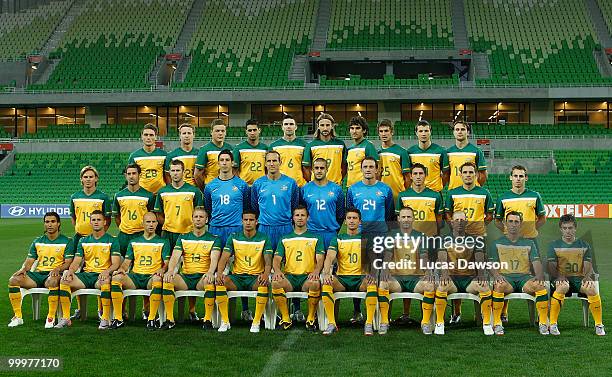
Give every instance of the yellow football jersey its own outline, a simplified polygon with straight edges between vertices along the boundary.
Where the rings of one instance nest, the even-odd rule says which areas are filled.
[[[510,245],[501,245],[497,245],[497,252],[499,256],[499,262],[502,263],[502,267],[499,272],[503,274],[531,274],[531,268],[529,255],[532,249],[528,246]]]
[[[453,276],[475,276],[477,271],[474,269],[468,269],[470,268],[463,269],[459,268],[458,264],[461,259],[465,262],[474,262],[474,248],[469,248],[464,245],[456,245],[454,244],[444,249],[447,255],[448,261],[453,267],[448,269],[448,273]]]
[[[421,252],[416,244],[412,243],[404,247],[403,243],[400,247],[395,247],[393,254],[393,260],[398,267],[390,270],[390,274],[399,276],[412,275],[420,276],[424,275],[424,271],[420,268]],[[399,267],[401,262],[401,268]]]
[[[88,236],[80,239],[75,256],[83,257],[85,262],[83,270],[85,272],[89,272],[100,273],[109,268],[112,263],[111,256],[120,256],[119,245],[115,237],[105,233],[100,239],[96,239],[93,235]]]
[[[406,151],[398,145],[396,144],[388,148],[379,150],[379,154],[381,169],[381,181],[391,187],[393,192],[394,200],[396,200],[400,192],[404,191],[406,188],[405,186],[404,173],[409,172],[409,163]]]
[[[584,276],[583,264],[584,256],[587,250],[586,248],[556,248],[554,249],[557,259],[557,271],[561,274],[570,277],[580,277]]]
[[[180,156],[172,157],[172,161],[177,160],[182,161],[184,165],[184,181],[187,183],[195,186],[195,166],[197,155],[182,155]]]
[[[466,234],[472,236],[486,236],[486,226],[484,221],[487,214],[493,212],[494,206],[489,191],[481,187],[476,186],[472,189],[468,191],[461,186],[449,191],[446,206],[446,212],[451,213],[457,211],[461,211],[465,212],[468,223],[466,226]]]
[[[340,235],[332,240],[329,248],[337,250],[337,260],[338,268],[336,274],[339,275],[364,275],[365,273],[362,267],[362,241],[360,235],[352,236],[344,234],[345,235]]]
[[[251,238],[246,237],[243,232],[233,233],[228,239],[224,251],[234,255],[234,262],[231,270],[233,274],[243,274],[258,275],[264,272],[265,265],[264,254],[272,254],[272,249],[269,240],[265,234],[258,232]]]
[[[261,148],[247,148],[242,145],[247,143],[239,144],[234,151],[235,156],[233,157],[238,161],[239,177],[245,181],[250,186],[259,178],[265,174],[264,170],[265,164],[265,157],[266,153],[265,146],[263,143]]]
[[[297,275],[308,274],[314,271],[316,264],[316,254],[324,254],[323,243],[321,239],[314,235],[309,233],[305,233],[300,235],[294,232],[281,238],[280,246],[276,251],[276,255],[283,257],[285,261],[283,272],[287,274],[295,274]]]
[[[164,156],[143,156],[141,157],[134,157],[134,162],[140,166],[141,170],[139,184],[146,190],[153,193],[157,193],[161,188],[165,186],[164,175],[164,165],[166,157]]]
[[[194,208],[203,205],[203,196],[200,190],[186,183],[179,188],[174,188],[171,184],[161,189],[157,196],[154,211],[163,213],[165,219],[162,229],[170,232],[184,234],[192,231],[193,227],[192,218]]]
[[[208,233],[198,237],[191,233],[179,237],[175,248],[182,251],[183,258],[182,273],[189,274],[203,274],[209,271],[211,261],[211,253],[215,250],[220,250],[220,242],[218,238]]]
[[[65,259],[69,259],[74,257],[74,253],[72,247],[72,241],[68,238],[62,235],[52,241],[45,235],[43,235],[34,240],[30,247],[28,257],[37,260],[36,271],[39,272],[48,272],[60,266],[64,263]]]
[[[434,236],[438,234],[437,214],[438,215],[442,213],[442,204],[440,195],[432,190],[427,189],[429,193],[422,192],[423,195],[416,196],[414,191],[408,193],[408,191],[401,193],[398,199],[401,205],[402,206],[398,206],[398,210],[405,207],[413,208],[414,218],[413,228],[418,231],[423,233],[428,236]]]
[[[469,162],[476,163],[476,153],[470,152],[448,152],[449,165],[450,169],[450,175],[448,187],[448,190],[464,185],[463,184],[459,170],[459,169],[464,163]],[[477,179],[476,180],[476,185],[480,186]]]
[[[126,234],[133,234],[144,231],[143,218],[152,206],[152,198],[151,194],[142,189],[133,194],[125,189],[115,195],[115,201],[113,211],[115,215],[119,214],[121,219],[119,230]]]
[[[280,170],[281,174],[287,175],[295,180],[299,187],[305,186],[306,181],[303,175],[302,168],[303,156],[305,147],[300,145],[279,145],[270,147],[281,155],[281,165]]]
[[[142,274],[150,275],[162,268],[164,261],[168,259],[169,255],[169,245],[168,241],[156,235],[153,239],[148,240],[143,237],[139,237],[129,243],[128,249],[126,255],[126,259],[131,259],[133,262],[132,272]]]

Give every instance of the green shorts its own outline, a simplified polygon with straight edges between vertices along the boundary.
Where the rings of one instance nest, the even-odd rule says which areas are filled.
[[[420,280],[421,282],[422,276],[407,275],[402,275],[404,276],[395,276],[395,278],[398,282],[400,285],[402,293],[403,292],[414,293],[414,289]]]
[[[148,274],[130,273],[126,275],[131,279],[135,286],[135,289],[148,289],[147,286],[150,279],[152,275]]]
[[[164,230],[162,230],[161,235],[161,237],[168,240],[169,241],[171,250],[173,250],[177,243],[179,236],[183,235],[181,233],[177,233],[171,232]]]
[[[196,287],[198,283],[201,279],[204,274],[195,273],[193,274],[186,274],[180,273],[182,274],[179,274],[183,279],[187,286],[188,291],[189,290],[196,290]]]
[[[570,296],[574,293],[585,296],[584,295],[584,294],[580,292],[580,291],[582,284],[583,278],[581,277],[566,277],[569,283],[569,289],[567,293],[566,292],[566,296]],[[550,285],[551,293],[555,291],[556,290],[555,281],[550,281]]]
[[[243,274],[231,274],[227,276],[232,280],[238,291],[249,291],[253,290],[253,287],[257,281],[259,275]]]
[[[124,258],[130,241],[134,239],[143,235],[143,232],[139,232],[132,234],[130,234],[124,233],[120,231],[117,238],[119,243],[120,249],[120,253]]]
[[[95,289],[95,283],[96,283],[98,279],[99,273],[91,272],[78,272],[80,273],[75,273],[75,276],[84,284],[85,288],[90,289]]]
[[[343,285],[346,291],[351,292],[359,292],[362,282],[365,277],[364,275],[336,275],[338,282]]]
[[[36,284],[38,289],[39,288],[44,288],[45,286],[44,284],[49,275],[49,272],[37,272],[27,271],[26,273],[28,277],[32,279]]]
[[[452,276],[451,278],[457,289],[458,294],[459,293],[466,293],[467,288],[474,279],[474,277],[470,276]]]
[[[293,289],[293,291],[297,292],[301,292],[304,284],[307,280],[309,275],[305,274],[299,274],[301,275],[293,274],[286,274],[285,276],[290,283]]]
[[[528,281],[534,277],[530,275],[516,275],[514,276],[504,276],[504,277],[513,288],[514,292],[517,293],[522,293],[523,291],[523,287],[527,282]]]

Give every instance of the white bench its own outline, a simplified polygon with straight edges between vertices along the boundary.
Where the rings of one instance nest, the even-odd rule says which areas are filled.
[[[26,296],[30,295],[32,300],[32,304],[33,320],[40,320],[40,311],[41,295],[49,295],[49,289],[45,288],[34,288],[28,289],[22,288],[20,289],[22,300],[23,305],[23,300]],[[62,318],[62,311],[61,306],[58,302],[57,313],[57,318]]]

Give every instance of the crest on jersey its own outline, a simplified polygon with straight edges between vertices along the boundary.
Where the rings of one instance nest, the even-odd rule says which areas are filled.
[[[232,189],[232,191],[238,191],[238,190],[237,186],[233,186]]]
[[[186,196],[184,199],[184,201],[191,201],[191,197],[190,196]]]
[[[335,195],[336,194],[332,191],[329,191],[328,194],[329,197],[334,197]]]
[[[377,191],[376,194],[377,196],[381,196],[384,194],[380,191]]]
[[[163,166],[164,165],[164,161],[158,161],[156,162],[157,166]]]
[[[146,206],[146,202],[142,202],[142,201],[137,204],[141,207],[145,207]]]
[[[481,204],[481,200],[476,200],[476,204]]]
[[[281,191],[286,191],[288,190],[288,186],[287,185],[283,185],[281,188]]]
[[[424,204],[428,207],[431,207],[432,203],[428,201]]]
[[[430,161],[431,164],[434,164],[435,162],[435,158],[431,158]]]
[[[59,247],[58,247],[54,250],[58,253],[61,252],[61,248]]]
[[[391,157],[390,159],[389,157],[389,162],[394,163],[392,162],[396,162],[396,158],[395,157]]]
[[[534,206],[534,203],[530,202],[528,202],[527,204],[527,208],[528,207],[530,208]]]

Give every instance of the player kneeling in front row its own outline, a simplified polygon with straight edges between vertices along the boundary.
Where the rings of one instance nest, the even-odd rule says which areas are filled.
[[[272,259],[273,251],[267,235],[257,231],[258,219],[257,213],[251,210],[244,210],[242,216],[243,230],[230,235],[227,241],[217,267],[216,286],[216,300],[221,316],[221,322],[218,332],[225,332],[230,328],[227,291],[257,291],[256,302],[256,309],[250,331],[254,333],[259,332],[261,320],[268,300],[269,290],[269,277],[272,265]],[[226,266],[231,256],[234,256],[233,264],[230,269],[231,273],[225,276]]]
[[[511,211],[506,214],[505,223],[507,234],[494,242],[490,249],[489,257],[491,261],[500,263],[500,269],[491,269],[492,278],[494,282],[493,300],[492,304],[494,317],[494,335],[504,335],[504,329],[502,325],[501,316],[503,309],[505,295],[515,292],[519,292],[535,295],[537,309],[539,320],[539,331],[541,335],[548,335],[548,293],[544,281],[543,268],[539,258],[537,248],[532,240],[520,237],[520,231],[522,223],[522,216],[519,212]]]
[[[389,323],[389,294],[405,292],[423,294],[422,311],[423,315],[421,326],[423,333],[427,335],[433,334],[430,321],[434,306],[435,286],[434,270],[422,270],[421,265],[422,260],[427,265],[429,258],[428,251],[421,242],[425,242],[423,233],[413,230],[414,216],[414,210],[410,207],[403,207],[398,213],[399,233],[403,239],[404,234],[411,238],[407,244],[396,245],[393,249],[385,251],[384,258],[385,262],[393,262],[392,268],[383,270],[378,292],[381,319],[379,334],[383,335],[388,331]]]
[[[205,313],[203,329],[208,330],[212,329],[212,315],[214,307],[215,293],[214,281],[215,271],[220,254],[220,239],[206,231],[206,224],[208,220],[208,214],[203,207],[195,207],[192,218],[194,228],[192,232],[180,235],[175,246],[163,283],[163,299],[167,319],[162,329],[170,329],[175,326],[174,317],[174,311],[175,291],[195,290],[204,291]],[[175,274],[181,256],[183,260],[182,273]],[[152,320],[155,316],[149,318],[148,329],[155,324]]]
[[[20,288],[49,288],[48,298],[49,310],[45,324],[45,328],[53,328],[59,300],[59,283],[61,275],[70,265],[74,256],[72,240],[60,233],[60,216],[55,212],[48,212],[43,216],[45,234],[35,239],[32,243],[26,260],[20,269],[9,278],[9,297],[14,313],[14,315],[7,327],[15,327],[23,324],[21,305],[22,299]],[[35,262],[38,262],[34,271],[30,271]]]
[[[465,228],[467,224],[467,218],[464,211],[455,211],[451,218],[451,223],[453,242],[443,247],[438,254],[438,262],[448,262],[449,268],[442,270],[439,285],[436,292],[436,324],[434,334],[439,335],[444,335],[444,316],[446,308],[446,298],[448,294],[457,293],[468,293],[480,296],[481,310],[483,325],[483,331],[485,335],[494,335],[491,323],[491,291],[485,268],[474,268],[468,265],[475,262],[484,267],[485,257],[483,239],[480,244],[476,239],[466,239]]]
[[[124,300],[123,289],[148,289],[152,291],[149,317],[155,317],[159,304],[161,293],[161,279],[167,267],[167,263],[170,256],[170,248],[168,240],[162,238],[155,233],[158,223],[156,216],[153,212],[147,212],[143,217],[144,234],[129,241],[124,262],[119,269],[112,273],[111,296],[113,307],[113,319],[111,323],[111,329],[116,329],[124,326],[122,309]],[[132,271],[128,273],[130,267],[133,263]]]
[[[596,277],[594,273],[592,261],[593,256],[591,247],[587,242],[576,238],[577,221],[575,217],[570,214],[562,215],[559,221],[559,227],[562,235],[561,239],[553,241],[549,246],[548,255],[549,269],[551,276],[551,291],[554,291],[551,301],[550,314],[550,335],[560,335],[557,320],[566,295],[574,293],[581,293],[587,296],[589,307],[594,319],[596,335],[605,336],[605,331],[602,319],[602,305],[596,283]]]
[[[90,220],[93,230],[92,234],[79,240],[75,256],[69,268],[63,274],[60,284],[60,301],[63,317],[54,328],[63,328],[71,325],[70,317],[71,291],[82,289],[101,289],[102,314],[99,329],[104,330],[109,329],[110,325],[111,289],[111,274],[120,266],[121,260],[119,243],[117,239],[105,231],[106,218],[103,211],[96,210],[91,213]],[[75,273],[81,266],[83,259],[85,263],[82,272]]]
[[[363,335],[373,336],[373,322],[378,299],[376,282],[373,276],[369,274],[364,266],[364,254],[365,240],[362,240],[360,231],[361,217],[361,212],[355,208],[347,209],[345,222],[347,227],[347,232],[332,239],[328,250],[324,265],[322,277],[322,297],[328,322],[327,328],[323,331],[323,335],[330,335],[338,331],[335,319],[335,312],[334,292],[366,292],[366,306],[367,312]],[[336,275],[332,275],[332,267],[337,258],[338,267]]]
[[[281,314],[282,318],[279,327],[286,330],[292,325],[287,304],[286,292],[299,291],[308,292],[308,315],[306,321],[306,328],[311,331],[316,332],[318,327],[315,322],[317,306],[320,298],[320,280],[319,275],[323,265],[325,255],[322,238],[308,231],[307,224],[309,214],[306,206],[300,205],[293,210],[294,231],[280,238],[273,261],[274,273],[272,280],[272,294]],[[280,268],[283,260],[285,261],[284,268]]]

